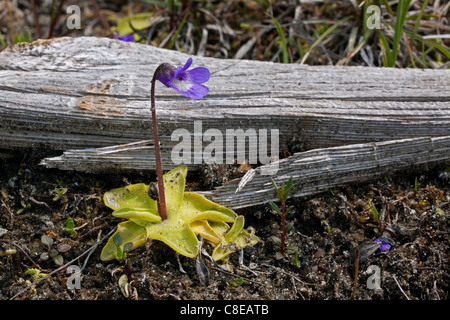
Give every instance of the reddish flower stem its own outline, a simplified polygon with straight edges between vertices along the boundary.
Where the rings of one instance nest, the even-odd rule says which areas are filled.
[[[282,211],[281,220],[281,226],[282,230],[281,235],[281,251],[284,255],[285,251],[285,247],[286,229],[286,207],[284,203],[282,203],[281,206],[281,213]]]
[[[152,124],[152,128],[154,141],[156,168],[158,187],[158,195],[157,200],[158,212],[162,220],[166,220],[167,218],[166,204],[165,197],[162,164],[160,150],[160,145],[159,141],[157,124],[155,102],[155,86],[156,80],[158,76],[161,72],[162,64],[156,70],[153,76],[151,83],[151,104]]]

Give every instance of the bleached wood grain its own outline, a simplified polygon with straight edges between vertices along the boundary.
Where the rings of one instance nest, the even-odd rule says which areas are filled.
[[[450,72],[446,70],[392,69],[381,68],[291,65],[243,60],[224,60],[195,56],[193,66],[207,66],[213,74],[207,84],[211,91],[206,98],[198,101],[188,99],[159,83],[156,90],[156,101],[160,135],[170,149],[176,142],[170,142],[171,133],[177,128],[185,128],[192,133],[194,120],[203,120],[203,130],[215,128],[224,132],[228,128],[280,129],[280,149],[295,141],[304,150],[349,144],[426,136],[442,136],[450,132]],[[0,52],[0,148],[22,148],[45,144],[55,149],[64,150],[108,146],[145,140],[152,138],[149,107],[150,80],[156,67],[164,61],[182,66],[188,57],[181,53],[112,39],[83,37],[79,38],[64,38],[20,44]]]
[[[443,137],[427,137],[343,146],[311,150],[295,154],[274,164],[270,164],[256,168],[254,178],[240,191],[236,192],[241,179],[235,179],[224,185],[204,195],[216,202],[233,209],[238,209],[268,203],[272,201],[279,202],[271,181],[272,177],[279,187],[293,177],[294,186],[291,192],[292,197],[306,196],[315,194],[351,183],[371,181],[401,170],[417,168],[425,164],[431,165],[441,162],[450,161],[450,136]],[[265,170],[272,170],[277,173],[271,176],[260,174]]]
[[[178,142],[170,138],[175,129],[184,128],[193,134],[195,121],[201,121],[203,132],[213,127],[226,135],[226,129],[279,129],[280,153],[290,148],[303,151],[281,161],[279,173],[271,178],[281,181],[293,175],[297,182],[296,196],[314,193],[345,183],[367,180],[391,170],[399,170],[413,164],[445,161],[450,158],[448,143],[450,128],[450,71],[357,67],[292,65],[232,59],[224,60],[195,56],[193,66],[207,66],[212,73],[207,85],[211,92],[203,100],[190,100],[159,84],[156,89],[158,123],[165,169],[171,169],[170,151]],[[44,40],[16,45],[0,52],[0,149],[34,148],[41,145],[66,152],[59,157],[44,159],[43,164],[49,167],[81,171],[154,170],[150,110],[150,81],[156,67],[164,62],[182,66],[189,56],[178,52],[110,39],[82,37]],[[232,208],[239,208],[274,200],[270,176],[257,175],[240,192],[235,193],[239,179],[208,193],[209,197]],[[192,164],[190,170],[199,166]]]

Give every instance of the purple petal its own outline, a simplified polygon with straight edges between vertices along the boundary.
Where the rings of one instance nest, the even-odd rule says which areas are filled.
[[[205,86],[198,84],[194,84],[192,87],[187,90],[183,90],[174,86],[170,85],[171,89],[172,88],[179,93],[189,98],[194,99],[201,99],[207,95],[209,91],[209,89]]]
[[[191,59],[190,57],[185,64],[183,68],[183,71],[187,70],[191,65],[193,61],[192,57]]]
[[[206,86],[201,84],[208,81],[210,77],[210,73],[208,69],[204,67],[198,67],[191,70],[186,70],[191,66],[193,61],[192,58],[189,58],[183,67],[176,67],[172,66],[170,72],[163,73],[158,75],[158,80],[165,85],[172,88],[179,93],[187,97],[194,99],[200,99],[204,97],[208,94],[209,90]],[[170,79],[167,79],[169,75]]]
[[[126,42],[134,42],[134,36],[133,34],[129,34],[127,35],[123,35],[125,36],[118,37],[118,39]]]
[[[391,247],[391,245],[390,244],[379,239],[375,239],[374,242],[378,242],[381,243],[379,247],[380,251],[384,252],[389,250]]]
[[[165,75],[161,73],[160,73],[157,78],[158,80],[166,86],[169,86],[171,81],[172,81],[172,77],[171,79],[167,79]]]
[[[176,78],[182,73],[186,71],[191,65],[193,61],[192,58],[189,58],[183,67],[177,67],[173,76],[172,79]]]
[[[189,74],[193,82],[196,83],[200,84],[204,83],[208,81],[210,77],[210,72],[207,68],[203,67],[198,67],[191,70],[187,71]]]
[[[188,97],[192,98],[193,99],[201,99],[207,95],[209,91],[209,89],[205,86],[198,84],[188,91]]]

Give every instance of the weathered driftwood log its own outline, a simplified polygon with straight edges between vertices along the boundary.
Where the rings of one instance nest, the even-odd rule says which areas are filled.
[[[449,160],[448,136],[450,131],[450,72],[446,70],[391,69],[383,68],[289,65],[254,61],[213,59],[204,57],[194,57],[194,66],[206,66],[211,70],[210,92],[204,100],[190,100],[159,84],[156,91],[158,123],[165,170],[174,166],[171,152],[180,142],[172,136],[180,128],[201,144],[200,152],[193,146],[191,169],[195,169],[203,159],[203,148],[212,142],[204,136],[209,129],[222,135],[224,141],[238,130],[259,132],[278,130],[279,153],[295,144],[294,149],[304,151],[279,162],[279,173],[273,176],[256,176],[242,191],[235,193],[239,181],[233,181],[208,195],[218,202],[236,208],[274,200],[270,179],[283,180],[292,175],[298,181],[295,196],[308,194],[348,182],[362,181],[391,169],[400,169],[410,164]],[[62,38],[20,44],[0,52],[0,149],[29,148],[44,144],[56,150],[67,151],[60,157],[46,159],[42,162],[49,167],[87,171],[105,171],[117,169],[154,169],[152,140],[142,141],[152,137],[149,104],[150,81],[156,67],[163,61],[182,66],[188,58],[184,54],[143,45],[102,38]],[[257,152],[260,147],[246,143],[246,157]],[[234,151],[224,150],[224,157]],[[274,140],[269,139],[267,149]]]
[[[450,161],[450,136],[442,137],[428,137],[397,140],[373,143],[358,144],[311,150],[297,153],[287,158],[256,168],[246,184],[247,177],[231,180],[227,184],[209,192],[203,194],[214,201],[233,209],[237,209],[267,203],[271,201],[277,201],[276,194],[270,179],[274,179],[277,184],[285,183],[292,176],[296,184],[291,193],[293,197],[310,195],[350,183],[369,181],[397,171],[424,164],[432,164],[440,162]],[[137,168],[150,169],[154,168],[154,158],[153,149],[147,140],[124,145],[94,149],[67,151],[60,157],[45,159],[42,164],[63,169],[79,169],[84,170],[90,165],[90,171],[104,171],[111,168],[128,169],[133,170]],[[171,169],[176,166],[168,159],[164,159],[165,169]]]
[[[292,177],[294,182],[294,186],[291,192],[292,197],[307,196],[358,181],[362,182],[379,178],[396,171],[425,164],[431,164],[450,160],[450,136],[445,137],[419,138],[352,145],[312,150],[295,154],[278,162],[259,167],[255,170],[253,178],[243,186],[241,190],[237,192],[241,179],[234,179],[227,184],[205,194],[210,199],[225,206],[236,209],[267,203],[271,201],[278,201],[271,179],[273,178],[278,186]],[[277,172],[274,176],[260,174],[264,172]]]
[[[212,74],[208,85],[210,92],[206,98],[199,101],[190,100],[159,84],[156,90],[156,101],[160,135],[166,149],[170,149],[179,142],[170,140],[173,130],[183,127],[193,134],[195,120],[202,121],[203,132],[212,127],[226,134],[226,129],[278,129],[280,149],[295,141],[301,150],[350,144],[426,136],[442,136],[450,133],[450,72],[445,70],[390,69],[380,68],[289,65],[255,61],[214,59],[204,57],[194,57],[194,66],[207,66]],[[8,48],[0,53],[0,148],[22,148],[45,144],[59,150],[101,147],[134,142],[152,138],[149,106],[150,81],[156,67],[164,61],[182,66],[188,57],[178,52],[110,39],[82,37],[78,38],[64,38],[24,43]]]

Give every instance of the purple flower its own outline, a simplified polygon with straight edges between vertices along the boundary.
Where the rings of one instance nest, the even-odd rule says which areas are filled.
[[[207,87],[202,84],[208,81],[210,77],[210,73],[208,69],[204,67],[198,67],[190,70],[186,70],[191,66],[193,59],[189,58],[183,67],[177,67],[167,64],[162,68],[162,72],[158,76],[158,80],[165,85],[173,89],[184,96],[194,99],[200,99],[206,96],[209,91]]]
[[[391,246],[390,244],[379,239],[375,239],[374,242],[378,242],[381,243],[379,247],[379,249],[383,252],[387,251],[389,250]]]
[[[129,35],[119,36],[117,39],[127,42],[134,42],[134,35],[132,34],[127,34]]]

